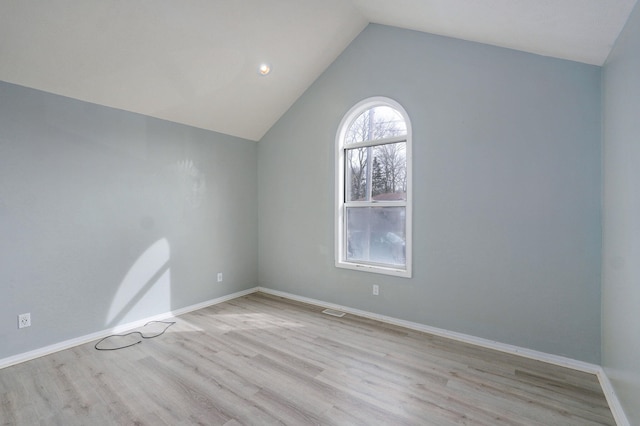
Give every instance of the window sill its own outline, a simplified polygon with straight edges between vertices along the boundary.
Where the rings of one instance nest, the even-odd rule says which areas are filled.
[[[411,271],[409,268],[403,269],[373,265],[341,261],[337,261],[335,265],[338,268],[348,269],[360,271],[380,274],[393,276],[405,278],[411,278]]]

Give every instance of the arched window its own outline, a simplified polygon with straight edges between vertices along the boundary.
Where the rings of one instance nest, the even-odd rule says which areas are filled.
[[[396,102],[388,98],[376,97],[364,100],[353,107],[344,117],[338,130],[337,138],[336,171],[336,266],[405,277],[411,277],[411,127],[407,112]]]

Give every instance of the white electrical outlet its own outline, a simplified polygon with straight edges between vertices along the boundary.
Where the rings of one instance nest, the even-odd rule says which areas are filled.
[[[221,272],[220,271],[217,275],[217,280],[218,282],[222,282],[223,280],[223,273]]]
[[[373,295],[379,295],[379,285],[373,285]]]
[[[19,314],[18,317],[18,328],[22,328],[29,327],[31,326],[31,322],[30,313],[25,313],[23,314]]]

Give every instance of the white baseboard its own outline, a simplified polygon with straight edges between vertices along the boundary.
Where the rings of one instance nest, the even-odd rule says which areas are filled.
[[[597,376],[617,425],[620,426],[631,426],[629,421],[626,416],[613,387],[605,371],[601,366]]]
[[[0,359],[0,369],[7,367],[77,346],[103,338],[113,334],[117,334],[144,326],[147,323],[151,321],[159,321],[174,317],[233,299],[247,295],[258,291],[258,286],[257,287],[234,293],[189,306],[153,316],[100,331],[61,342],[34,350],[5,358]]]
[[[379,321],[427,333],[478,346],[524,357],[596,375],[600,383],[617,425],[622,426],[630,426],[622,407],[603,368],[599,365],[573,359],[504,343],[438,328],[374,313],[292,294],[263,287],[258,287],[258,291],[273,295],[321,307],[328,308]]]

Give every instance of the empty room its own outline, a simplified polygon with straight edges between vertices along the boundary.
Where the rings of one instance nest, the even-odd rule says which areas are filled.
[[[0,0],[0,425],[640,425],[640,80],[640,9],[635,0],[242,0],[230,1]]]

